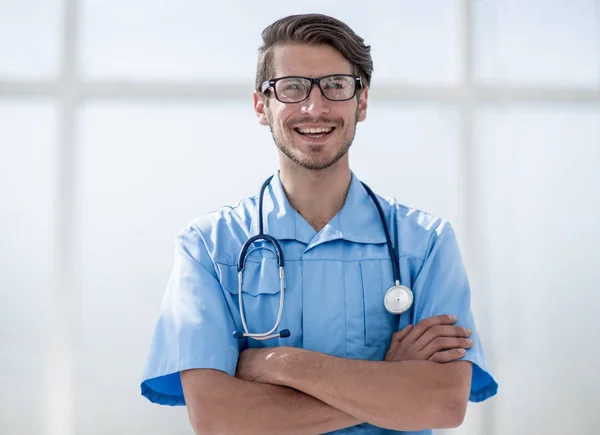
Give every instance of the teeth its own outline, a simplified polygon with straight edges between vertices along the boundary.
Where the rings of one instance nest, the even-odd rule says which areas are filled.
[[[332,131],[334,129],[331,127],[327,128],[299,128],[298,131],[303,134],[313,134],[328,133]]]

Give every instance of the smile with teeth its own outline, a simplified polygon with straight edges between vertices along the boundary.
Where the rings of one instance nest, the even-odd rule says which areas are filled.
[[[300,134],[315,137],[321,137],[331,133],[334,129],[334,127],[321,127],[319,128],[295,128],[294,130]]]

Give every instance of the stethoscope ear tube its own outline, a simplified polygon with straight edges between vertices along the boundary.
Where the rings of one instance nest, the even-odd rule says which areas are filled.
[[[282,329],[278,334],[274,334],[271,336],[266,337],[262,338],[250,337],[259,340],[264,340],[274,338],[286,338],[291,336],[290,331],[287,329]],[[233,337],[237,339],[241,339],[246,337],[247,335],[248,337],[251,335],[240,331],[234,331],[233,333]]]
[[[237,267],[238,273],[243,271],[245,263],[247,251],[251,246],[254,242],[264,240],[268,241],[274,246],[277,259],[277,263],[280,268],[284,268],[284,257],[283,252],[280,245],[277,240],[273,237],[269,235],[265,234],[259,234],[252,237],[245,242],[239,255],[238,259],[238,263]]]
[[[238,331],[234,331],[234,337],[239,338],[248,337],[257,340],[266,340],[281,337],[283,338],[291,336],[289,330],[285,329],[274,335],[274,331],[279,327],[283,310],[285,290],[285,272],[282,264],[279,268],[280,296],[278,315],[274,326],[270,331],[263,333],[250,333],[248,329],[245,316],[245,312],[243,304],[243,268],[238,273],[238,301],[241,320],[244,332]],[[279,245],[276,240],[274,241]]]

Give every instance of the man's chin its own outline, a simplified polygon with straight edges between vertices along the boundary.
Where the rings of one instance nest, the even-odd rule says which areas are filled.
[[[298,165],[303,168],[315,171],[327,169],[334,165],[339,161],[341,157],[335,156],[326,156],[328,157],[320,156],[316,156],[308,154],[298,155],[292,156],[291,160]]]
[[[329,168],[338,162],[348,151],[350,146],[345,146],[338,144],[331,143],[315,144],[308,144],[295,142],[292,146],[283,146],[276,141],[276,145],[280,152],[297,165],[303,168],[311,170],[321,170]]]

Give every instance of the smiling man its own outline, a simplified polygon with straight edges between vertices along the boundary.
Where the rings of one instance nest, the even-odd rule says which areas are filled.
[[[175,261],[154,335],[141,389],[144,396],[158,404],[187,405],[190,421],[196,433],[267,434],[318,434],[328,432],[361,434],[430,433],[433,428],[457,427],[463,420],[468,400],[481,401],[496,394],[497,386],[489,370],[470,309],[470,289],[452,227],[444,220],[377,196],[350,171],[349,152],[358,122],[366,120],[369,85],[373,68],[369,47],[347,25],[331,17],[313,14],[286,17],[265,28],[259,55],[254,106],[259,122],[270,128],[279,153],[279,171],[265,181],[259,195],[193,220],[177,237]]]
[[[255,92],[254,97],[255,109],[259,117],[260,123],[270,127],[276,144],[283,155],[298,167],[315,171],[327,169],[343,158],[347,161],[349,149],[355,136],[356,123],[365,119],[368,89],[363,89],[363,78],[355,72],[353,67],[338,50],[328,45],[289,44],[273,45],[269,54],[271,58],[269,69],[275,70],[278,78],[267,80],[260,84],[261,93]],[[317,86],[320,91],[311,96],[313,86]],[[271,98],[263,98],[266,95],[274,96],[276,101],[271,105]],[[360,92],[362,96],[358,101],[354,98]],[[315,77],[317,70],[323,75]],[[298,76],[301,72],[308,76]],[[332,105],[331,101],[338,103]]]

